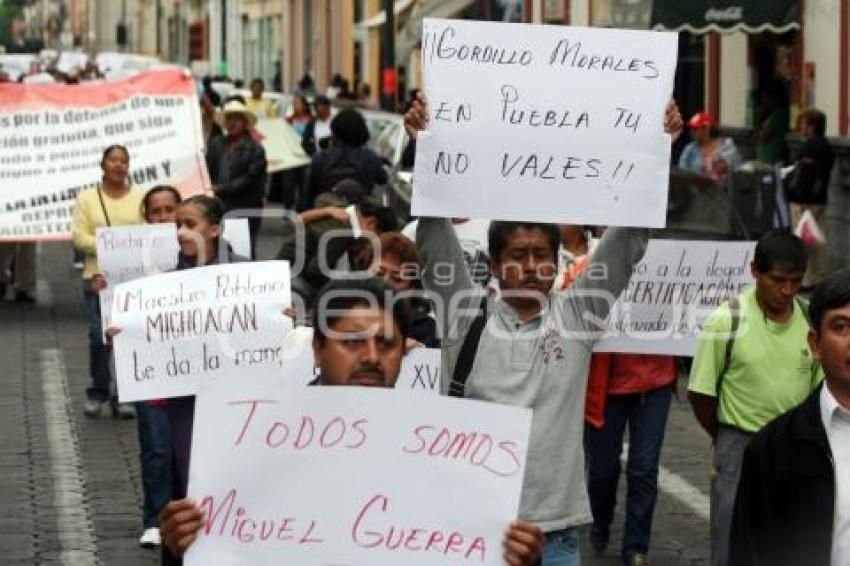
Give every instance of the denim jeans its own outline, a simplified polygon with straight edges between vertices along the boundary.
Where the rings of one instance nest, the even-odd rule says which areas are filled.
[[[88,399],[103,402],[109,401],[116,402],[116,395],[111,386],[112,380],[110,366],[111,347],[103,343],[103,336],[99,295],[92,290],[91,280],[83,280],[83,306],[88,325],[88,335],[91,385],[86,391]]]
[[[627,466],[627,485],[625,523],[620,557],[626,562],[636,553],[647,554],[649,547],[653,515],[657,497],[657,480],[660,455],[672,394],[671,386],[665,387],[644,393],[621,395],[609,395],[606,403],[604,428],[586,427],[586,443],[588,474],[588,489],[595,528],[609,529],[613,518],[621,469],[620,456],[622,452],[625,427],[629,425],[629,446]]]
[[[740,474],[744,450],[753,436],[730,426],[720,425],[715,439],[713,462],[715,473],[711,483],[710,502],[710,516],[711,566],[724,566],[728,560],[729,543],[734,505]]]
[[[546,538],[543,551],[542,566],[580,566],[580,548],[577,528],[568,528],[563,530],[546,533]]]
[[[171,469],[171,441],[168,417],[165,406],[154,406],[144,402],[136,403],[137,425],[140,450],[140,464],[143,493],[143,525],[145,529],[157,526],[160,512],[171,499],[172,490]]]

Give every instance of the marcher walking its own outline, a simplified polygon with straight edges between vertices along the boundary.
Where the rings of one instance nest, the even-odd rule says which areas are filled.
[[[83,273],[83,290],[84,308],[88,324],[88,334],[91,384],[86,393],[85,415],[92,416],[100,414],[102,405],[109,402],[115,414],[125,418],[133,418],[133,408],[127,405],[118,406],[116,392],[111,388],[112,380],[110,366],[111,347],[105,344],[102,326],[99,290],[93,280],[99,269],[97,264],[96,229],[102,227],[130,225],[143,223],[141,208],[143,192],[131,189],[128,182],[129,154],[126,148],[120,145],[111,145],[104,151],[101,162],[103,177],[99,186],[85,190],[77,195],[74,211],[72,230],[74,245],[85,254],[85,265]]]

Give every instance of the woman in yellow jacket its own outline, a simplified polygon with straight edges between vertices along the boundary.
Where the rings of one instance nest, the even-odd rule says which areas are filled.
[[[128,180],[129,154],[126,148],[120,145],[111,145],[104,151],[101,163],[103,174],[102,181],[99,186],[80,192],[77,196],[74,211],[72,234],[75,247],[86,255],[83,277],[84,310],[88,321],[91,385],[87,390],[86,416],[98,416],[104,403],[110,403],[114,414],[126,418],[133,418],[134,414],[131,406],[118,406],[115,392],[111,390],[110,356],[112,348],[105,344],[102,330],[100,302],[98,294],[105,286],[97,264],[96,231],[98,227],[130,225],[143,223],[141,204],[144,193],[130,188]]]

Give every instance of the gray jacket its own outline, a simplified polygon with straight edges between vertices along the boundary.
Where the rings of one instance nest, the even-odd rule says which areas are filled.
[[[601,336],[600,327],[614,302],[626,285],[633,269],[645,252],[650,230],[642,229],[610,228],[594,253],[594,265],[606,265],[607,277],[599,278],[600,268],[586,271],[567,292],[550,294],[548,303],[538,317],[523,324],[509,305],[501,299],[488,299],[488,317],[466,387],[466,397],[534,409],[520,507],[519,518],[536,523],[547,533],[592,521],[586,492],[583,445],[584,411],[588,369],[594,341]],[[427,291],[436,294],[438,326],[443,338],[442,360],[443,392],[447,391],[461,347],[480,303],[480,289],[471,282],[465,266],[463,254],[449,220],[423,217],[419,222],[416,239],[423,259],[423,285]]]

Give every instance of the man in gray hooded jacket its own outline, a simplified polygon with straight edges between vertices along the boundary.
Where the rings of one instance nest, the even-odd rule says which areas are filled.
[[[435,296],[436,312],[443,341],[442,369],[444,393],[450,391],[450,381],[459,377],[454,371],[471,359],[463,386],[451,383],[451,394],[534,409],[519,516],[538,525],[546,534],[543,566],[578,564],[579,548],[576,526],[592,522],[584,478],[583,421],[588,368],[594,341],[601,337],[603,323],[645,251],[649,235],[648,229],[609,228],[593,257],[595,268],[585,272],[565,293],[552,293],[560,241],[557,226],[530,222],[492,222],[488,236],[493,275],[499,282],[501,298],[483,297],[481,289],[473,284],[465,267],[463,254],[449,219],[420,218],[416,239],[423,262],[422,282],[426,290]],[[427,124],[427,109],[421,97],[404,117],[411,138]],[[683,122],[674,102],[670,101],[665,118],[665,130],[677,137]],[[471,335],[472,347],[464,345]]]

